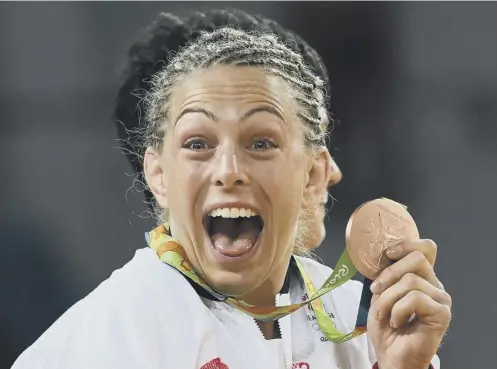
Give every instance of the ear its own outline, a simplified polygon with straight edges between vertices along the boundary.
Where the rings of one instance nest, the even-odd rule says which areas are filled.
[[[342,174],[336,163],[331,157],[327,148],[323,146],[319,150],[317,154],[314,158],[313,163],[308,174],[309,178],[304,193],[304,206],[310,208],[325,204],[328,197],[328,188],[340,182]]]
[[[328,170],[327,175],[328,183],[328,187],[331,187],[339,183],[342,179],[342,173],[340,169],[336,163],[327,150],[326,153],[329,157],[328,164]]]
[[[154,149],[150,147],[146,149],[144,156],[144,176],[150,190],[153,194],[155,199],[160,206],[164,209],[168,208],[167,193],[167,189],[165,181],[163,168],[161,159],[160,154],[155,151]]]
[[[327,175],[326,173],[327,179],[328,186],[327,184],[327,190],[323,191],[321,201],[321,205],[325,206],[328,202],[329,196],[328,192],[329,188],[337,184],[341,181],[342,177],[342,173],[340,169],[334,160],[331,156],[327,150],[327,154],[329,157]]]

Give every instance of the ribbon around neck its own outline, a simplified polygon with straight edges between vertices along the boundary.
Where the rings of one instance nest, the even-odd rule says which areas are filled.
[[[363,295],[359,309],[355,329],[351,332],[345,334],[340,332],[332,319],[326,311],[320,297],[343,284],[354,276],[357,271],[352,263],[346,249],[341,255],[331,275],[318,290],[315,286],[297,257],[295,261],[304,283],[308,299],[300,303],[283,306],[253,306],[233,297],[224,295],[211,288],[195,271],[188,259],[185,251],[181,244],[169,234],[167,225],[160,225],[148,234],[149,245],[157,254],[160,260],[177,270],[186,277],[220,300],[260,321],[274,321],[292,313],[304,306],[310,304],[320,329],[329,341],[336,343],[341,343],[349,340],[366,332],[367,313],[369,309],[369,300],[363,305],[366,287],[363,291]]]

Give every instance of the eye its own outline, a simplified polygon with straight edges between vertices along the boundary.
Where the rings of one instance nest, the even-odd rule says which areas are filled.
[[[278,147],[276,143],[273,141],[269,139],[265,138],[259,138],[255,140],[254,140],[251,145],[251,149],[258,151],[261,151],[273,149]]]
[[[184,142],[183,146],[181,147],[183,148],[194,151],[202,151],[206,150],[210,148],[208,144],[204,139],[200,138],[191,138]]]

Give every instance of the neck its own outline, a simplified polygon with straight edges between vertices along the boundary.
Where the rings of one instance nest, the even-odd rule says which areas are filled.
[[[276,306],[276,296],[283,286],[284,278],[280,284],[268,283],[271,281],[266,281],[261,287],[250,293],[242,296],[238,296],[237,298],[249,304],[256,306]],[[255,320],[262,334],[266,340],[276,339],[281,337],[278,325],[276,321],[259,321]]]
[[[257,325],[258,325],[265,339],[268,340],[281,338],[281,333],[279,329],[279,327],[276,321],[266,322],[257,321]]]
[[[273,272],[270,278],[266,279],[259,287],[249,293],[243,295],[237,296],[237,299],[242,300],[250,305],[259,306],[275,306],[276,302],[275,299],[276,295],[280,292],[283,287],[289,267],[289,260],[286,260],[279,265]]]
[[[282,284],[278,289],[275,285],[265,286],[264,285],[259,288],[247,294],[241,296],[237,296],[236,298],[245,302],[251,305],[258,306],[275,306],[275,302],[276,294],[281,290]]]

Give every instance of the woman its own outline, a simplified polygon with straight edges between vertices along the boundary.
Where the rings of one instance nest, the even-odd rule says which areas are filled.
[[[444,291],[433,270],[437,247],[432,241],[404,242],[387,253],[396,262],[382,272],[370,290],[374,293],[367,323],[368,333],[339,344],[328,342],[329,335],[321,330],[323,319],[327,319],[342,332],[352,331],[361,293],[361,283],[349,281],[317,300],[327,317],[322,318],[313,303],[275,321],[265,318],[279,306],[306,301],[310,286],[321,286],[331,273],[330,269],[310,259],[293,255],[305,252],[310,218],[307,210],[322,200],[328,184],[339,181],[340,173],[325,147],[326,119],[324,82],[306,60],[310,48],[300,49],[268,31],[275,24],[246,16],[239,27],[213,27],[212,31],[199,34],[177,18],[162,14],[160,23],[153,28],[150,40],[132,47],[129,78],[121,91],[139,88],[138,80],[161,59],[169,62],[151,74],[151,85],[144,98],[145,120],[134,132],[140,133],[140,145],[130,142],[129,150],[139,155],[144,176],[160,218],[160,226],[149,233],[150,248],[139,250],[130,262],[62,316],[45,334],[18,359],[13,368],[232,368],[342,368],[423,369],[440,366],[435,354],[450,321],[450,296]],[[171,51],[177,47],[178,35],[188,34],[189,43],[172,56],[156,58],[152,50],[169,38]],[[196,17],[202,19],[229,19],[230,15],[222,11]]]

